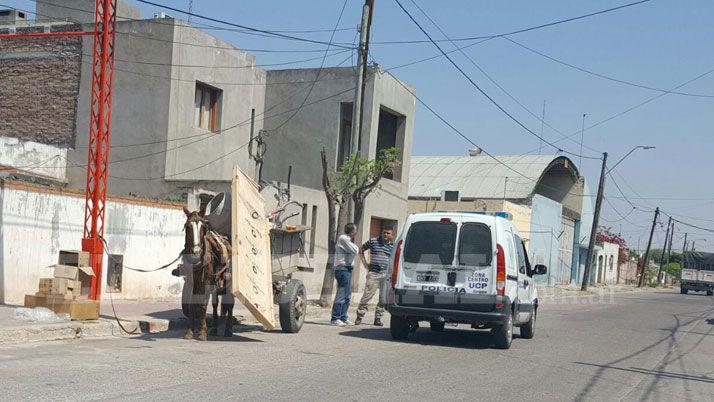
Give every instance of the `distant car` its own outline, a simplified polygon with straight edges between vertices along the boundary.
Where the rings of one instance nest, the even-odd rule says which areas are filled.
[[[391,258],[389,279],[381,293],[382,301],[391,315],[391,334],[394,339],[404,340],[420,321],[428,321],[433,331],[443,331],[446,323],[470,324],[474,329],[491,328],[497,348],[508,349],[511,344],[514,326],[520,328],[520,337],[529,339],[534,336],[538,305],[538,297],[532,276],[546,274],[547,268],[543,265],[530,266],[524,242],[507,213],[446,212],[413,214],[408,217],[395,245]]]
[[[680,283],[680,290],[682,294],[686,294],[690,291],[705,291],[708,296],[714,295],[714,253],[710,253],[693,251],[685,251],[682,256],[682,264]]]

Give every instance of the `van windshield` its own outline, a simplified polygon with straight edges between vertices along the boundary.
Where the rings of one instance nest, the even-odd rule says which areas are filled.
[[[459,240],[459,265],[474,266],[487,266],[491,264],[492,253],[491,232],[489,226],[479,223],[466,223],[462,225]]]
[[[456,223],[450,222],[419,222],[412,224],[407,235],[404,254],[404,260],[411,263],[432,264],[449,265],[453,261],[456,238],[457,227]]]

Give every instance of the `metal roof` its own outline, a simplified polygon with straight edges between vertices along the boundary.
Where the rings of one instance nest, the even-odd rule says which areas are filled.
[[[529,198],[535,190],[539,180],[553,165],[566,163],[577,175],[577,169],[567,157],[553,155],[537,155],[495,156],[498,160],[486,155],[476,156],[412,156],[410,170],[409,197],[419,198],[426,197],[441,197],[443,191],[459,191],[460,198],[491,198],[524,199]]]

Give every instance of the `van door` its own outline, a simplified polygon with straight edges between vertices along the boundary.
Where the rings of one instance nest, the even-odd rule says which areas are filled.
[[[458,224],[450,219],[438,221],[422,221],[413,223],[409,228],[405,238],[403,253],[403,262],[401,268],[401,288],[440,293],[455,292],[459,288],[463,291],[463,281],[459,282],[453,274],[455,266],[454,262],[457,237]]]
[[[490,294],[495,293],[495,270],[493,266],[494,247],[492,240],[492,228],[483,223],[473,222],[464,222],[461,226],[459,235],[458,256],[458,266],[464,270],[466,292],[476,294]]]
[[[532,303],[533,295],[532,291],[533,287],[532,278],[530,275],[530,270],[527,261],[526,253],[522,239],[518,235],[514,235],[514,239],[516,244],[518,271],[518,298],[520,303]]]

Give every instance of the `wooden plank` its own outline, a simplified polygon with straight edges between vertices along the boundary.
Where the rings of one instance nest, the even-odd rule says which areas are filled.
[[[268,219],[264,215],[264,208],[265,202],[256,183],[245,174],[238,166],[234,166],[232,182],[232,292],[248,309],[254,316],[266,329],[271,330],[276,327],[272,283],[270,245]]]

